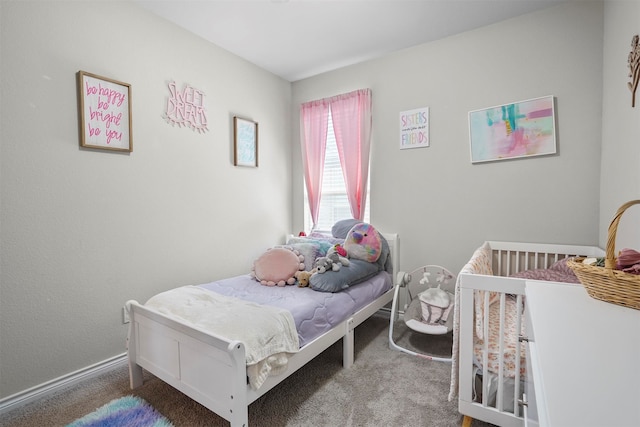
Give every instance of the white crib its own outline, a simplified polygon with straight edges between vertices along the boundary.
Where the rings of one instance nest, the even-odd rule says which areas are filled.
[[[524,327],[525,297],[525,278],[507,277],[528,270],[546,270],[560,260],[575,256],[604,256],[604,250],[594,246],[516,243],[491,241],[476,250],[470,260],[459,273],[456,288],[456,310],[454,321],[454,335],[451,389],[449,399],[458,398],[459,410],[463,415],[501,426],[524,426],[524,420],[521,408],[517,402],[521,399],[524,386],[526,367],[524,345],[518,340]]]

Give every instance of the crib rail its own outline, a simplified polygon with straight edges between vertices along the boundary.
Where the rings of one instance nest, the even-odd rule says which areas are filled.
[[[524,353],[523,344],[518,341],[518,336],[507,336],[507,298],[514,298],[517,309],[515,317],[515,331],[521,331],[524,324],[523,302],[525,280],[515,278],[472,275],[464,275],[460,276],[460,388],[459,410],[463,414],[501,426],[523,426],[522,410],[517,404],[522,395],[524,378],[521,371],[525,361],[520,357],[514,356],[514,377],[507,380],[507,363],[504,357],[498,357],[497,372],[490,372],[489,358],[505,354],[507,346],[517,355]],[[480,299],[479,303],[483,308],[482,331],[485,338],[490,336],[492,329],[497,330],[497,342],[498,350],[490,356],[489,339],[482,340],[482,360],[475,359],[473,338],[476,324],[475,313],[475,302],[476,294]],[[489,318],[491,297],[498,299],[494,304],[498,307],[499,317],[497,324]]]
[[[597,257],[604,256],[602,249],[592,246],[545,244],[490,241],[489,244],[492,250],[492,267],[494,275],[504,277],[527,270],[548,268],[554,263],[562,259],[579,256],[586,256]]]

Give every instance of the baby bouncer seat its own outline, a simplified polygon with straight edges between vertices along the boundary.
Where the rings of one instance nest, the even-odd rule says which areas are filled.
[[[399,292],[401,288],[406,289],[409,300],[405,305],[403,319],[407,327],[418,333],[433,335],[445,335],[453,330],[453,309],[455,302],[455,297],[453,293],[455,285],[455,276],[447,269],[438,265],[426,265],[408,273],[400,271],[397,275],[397,283],[392,304],[389,331],[389,345],[391,349],[430,360],[446,362],[452,362],[452,357],[441,357],[420,353],[409,349],[398,344],[393,340],[394,324],[399,314]]]

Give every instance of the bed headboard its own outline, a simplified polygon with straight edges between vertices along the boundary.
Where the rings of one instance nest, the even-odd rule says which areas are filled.
[[[397,273],[400,271],[399,242],[399,237],[397,233],[386,233],[382,232],[383,237],[387,240],[390,249],[393,267],[393,281],[394,285],[397,285],[396,280]]]

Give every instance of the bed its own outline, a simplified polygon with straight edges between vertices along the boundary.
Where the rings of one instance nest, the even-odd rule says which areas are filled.
[[[524,426],[523,410],[517,403],[522,397],[526,372],[526,351],[519,338],[523,334],[525,323],[525,281],[530,280],[544,280],[579,283],[565,262],[568,258],[576,256],[604,257],[604,250],[594,246],[563,245],[488,241],[475,251],[458,275],[455,296],[453,356],[449,401],[458,398],[459,412],[466,416],[501,426]]]
[[[129,300],[126,305],[131,317],[127,345],[131,388],[142,386],[144,369],[230,422],[232,427],[248,426],[248,406],[337,341],[343,339],[343,366],[348,369],[354,362],[354,329],[365,320],[392,301],[395,285],[391,268],[398,268],[398,234],[380,233],[388,245],[388,259],[385,269],[365,280],[338,292],[323,292],[296,286],[263,286],[248,274],[197,286],[181,287],[179,292],[161,296],[158,304],[143,305]],[[222,303],[247,305],[252,310],[243,316],[252,321],[252,330],[266,327],[266,321],[256,320],[262,308],[277,317],[274,328],[287,331],[294,322],[294,337],[290,337],[266,359],[267,368],[248,362],[255,354],[248,347],[255,348],[256,343],[235,338],[234,334],[223,334],[210,331],[204,323],[188,316],[206,309],[205,298],[222,299]],[[260,299],[270,299],[269,295],[281,294],[275,300],[295,300],[296,308],[288,311],[271,300],[262,305]],[[276,334],[264,340],[258,336],[257,347],[271,345]],[[347,312],[342,314],[333,311],[332,307],[343,303],[348,305]],[[178,313],[167,312],[165,304],[172,299]],[[297,333],[309,324],[315,332],[311,335]],[[307,305],[317,313],[312,315],[301,309]],[[313,307],[317,300],[324,300],[324,307]],[[327,272],[322,277],[326,280],[334,272]],[[287,244],[295,239],[288,235]],[[334,302],[341,298],[350,302]],[[187,310],[180,301],[188,303]],[[341,268],[348,272],[350,266]]]

